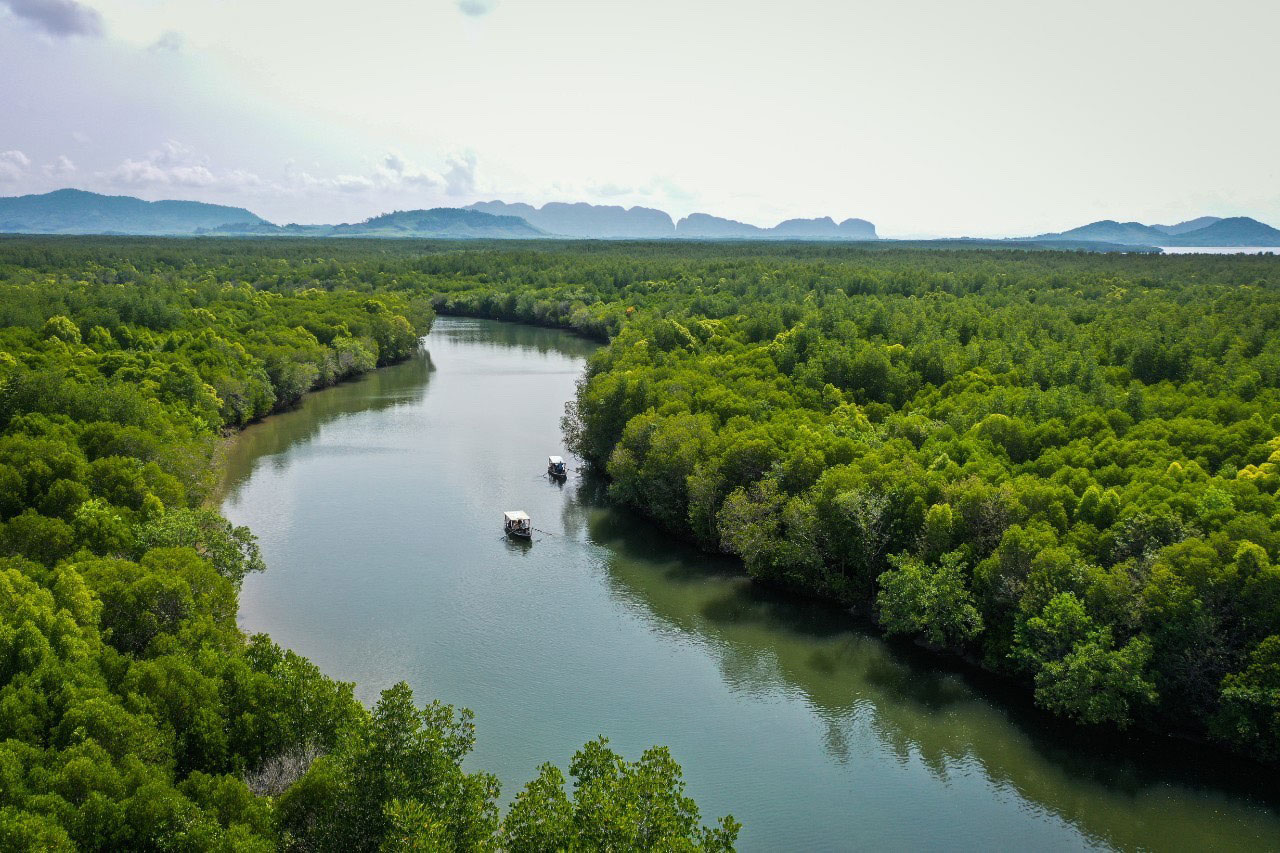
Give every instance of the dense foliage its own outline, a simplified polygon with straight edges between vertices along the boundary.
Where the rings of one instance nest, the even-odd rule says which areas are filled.
[[[737,833],[731,818],[705,830],[671,760],[657,750],[633,766],[592,741],[572,763],[579,784],[570,800],[550,766],[520,796],[513,821],[499,821],[495,779],[460,768],[474,737],[469,714],[436,703],[418,709],[404,685],[388,690],[372,711],[306,661],[259,636],[246,639],[236,627],[237,593],[246,573],[264,568],[252,535],[206,508],[219,434],[295,402],[305,392],[404,358],[415,351],[433,316],[419,273],[397,275],[366,250],[354,265],[316,256],[318,244],[181,243],[168,241],[0,239],[0,849],[455,849],[588,847],[603,839],[621,848],[729,849]]]
[[[70,240],[0,239],[0,847],[596,848],[726,849],[737,835],[732,819],[705,829],[669,755],[654,749],[632,763],[591,741],[564,772],[547,765],[501,818],[491,775],[461,769],[474,735],[469,715],[438,704],[419,708],[400,686],[369,710],[304,660],[236,630],[236,592],[245,573],[263,568],[252,537],[205,508],[217,435],[294,401],[306,390],[406,357],[436,310],[566,327],[608,343],[592,360],[564,422],[573,448],[609,475],[612,495],[707,548],[737,554],[752,577],[830,598],[869,613],[885,628],[1022,681],[1044,709],[1085,725],[1172,730],[1219,742],[1263,761],[1280,758],[1280,262],[1271,257],[1142,256],[743,244],[428,244],[405,242]]]
[[[661,256],[643,246],[480,261],[479,256],[451,261],[461,275],[439,285],[438,309],[565,325],[613,341],[593,359],[565,424],[574,449],[610,475],[612,495],[683,535],[740,557],[752,576],[866,609],[886,628],[1026,682],[1041,707],[1084,724],[1144,727],[1218,740],[1256,758],[1280,759],[1280,414],[1280,261],[1273,257],[1166,257],[1055,253],[870,251],[819,247],[681,247]]]

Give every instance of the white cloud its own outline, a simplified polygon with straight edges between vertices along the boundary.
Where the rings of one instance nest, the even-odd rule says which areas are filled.
[[[420,169],[396,153],[387,153],[373,168],[369,174],[340,173],[332,176],[317,176],[307,171],[295,169],[292,164],[287,168],[284,189],[291,191],[335,191],[349,194],[391,190],[404,187],[421,186],[443,186],[443,179],[434,173]]]
[[[324,184],[342,192],[361,192],[373,189],[374,181],[366,176],[341,174],[327,180]]]
[[[447,164],[447,169],[443,176],[446,193],[451,196],[470,195],[476,191],[477,156],[470,151],[450,158]]]
[[[25,176],[32,161],[20,150],[7,150],[0,153],[0,181],[17,181]]]
[[[192,187],[211,186],[215,181],[214,175],[207,167],[200,165],[174,166],[163,166],[152,160],[140,160],[126,159],[108,175],[109,179],[118,184],[132,186],[173,185]]]
[[[255,174],[241,168],[217,173],[211,169],[206,161],[182,143],[171,139],[160,148],[151,152],[143,159],[127,158],[103,176],[108,182],[116,186],[135,188],[164,187],[238,189],[262,185],[262,180]]]
[[[396,150],[389,150],[375,158],[365,158],[365,168],[326,174],[318,163],[303,168],[294,160],[289,161],[278,181],[264,183],[262,189],[252,194],[264,208],[254,211],[269,217],[278,209],[290,210],[304,207],[312,212],[307,222],[355,221],[392,210],[453,206],[466,202],[476,190],[479,157],[468,151],[445,159],[443,172],[417,162]],[[294,219],[291,213],[276,214],[280,222]]]
[[[440,188],[446,186],[446,179],[436,172],[419,166],[407,160],[396,152],[388,152],[375,171],[381,185],[387,187],[403,186],[425,188]]]
[[[232,188],[249,188],[266,186],[266,182],[254,172],[242,169],[232,169],[219,175],[218,182],[224,186]]]
[[[179,141],[171,139],[164,143],[161,148],[150,153],[148,158],[163,165],[180,165],[190,161],[196,157],[195,152],[187,146]]]
[[[0,7],[7,7],[12,14],[29,22],[49,35],[58,36],[101,36],[104,31],[102,16],[97,10],[74,0],[0,0]]]
[[[43,171],[49,177],[57,179],[64,179],[69,177],[77,171],[77,167],[71,159],[64,155],[59,155],[55,161],[44,166]]]

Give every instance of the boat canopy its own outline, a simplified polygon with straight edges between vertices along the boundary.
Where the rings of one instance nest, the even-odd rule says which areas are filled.
[[[555,465],[557,466],[563,464],[563,459],[559,456],[549,456],[548,461],[549,465]]]
[[[509,522],[526,521],[530,520],[530,516],[526,513],[522,511],[506,511],[504,515],[505,520]]]

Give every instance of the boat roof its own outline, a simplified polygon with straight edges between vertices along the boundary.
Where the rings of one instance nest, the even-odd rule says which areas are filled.
[[[523,511],[506,511],[504,514],[504,518],[509,521],[529,520],[531,518]]]
[[[549,456],[548,459],[549,463],[556,464],[562,463],[563,459],[559,456]]]

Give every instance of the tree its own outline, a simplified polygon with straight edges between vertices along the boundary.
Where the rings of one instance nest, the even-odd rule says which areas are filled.
[[[9,850],[74,851],[77,847],[63,828],[53,816],[35,814],[18,810],[9,805],[0,809],[0,847]]]
[[[47,320],[41,332],[41,337],[48,339],[55,339],[68,344],[79,345],[81,341],[81,333],[75,322],[66,316],[54,315]]]
[[[1013,656],[1023,667],[1033,673],[1040,671],[1047,663],[1061,660],[1094,630],[1094,625],[1083,604],[1072,592],[1062,592],[1053,597],[1044,607],[1041,612],[1019,625],[1015,633]]]
[[[919,634],[929,645],[939,648],[957,647],[975,637],[983,630],[983,620],[965,583],[963,568],[964,556],[958,550],[943,555],[937,564],[929,564],[918,558],[905,554],[889,558],[894,568],[879,576],[880,590],[877,599],[881,623],[888,633]]]
[[[928,560],[936,560],[951,549],[953,530],[955,523],[954,514],[950,505],[945,503],[932,505],[927,512],[924,528],[921,533],[921,542],[922,556]]]
[[[265,570],[256,538],[246,526],[235,526],[212,510],[179,508],[171,510],[142,526],[137,532],[137,546],[141,551],[166,547],[190,547],[212,564],[220,574],[238,587],[247,573]]]
[[[1151,655],[1150,643],[1144,638],[1133,639],[1121,648],[1116,649],[1109,630],[1103,628],[1079,643],[1060,660],[1047,662],[1036,676],[1036,699],[1043,707],[1085,724],[1111,723],[1122,729],[1132,723],[1134,713],[1156,702],[1158,695],[1153,685],[1146,677],[1145,670]]]
[[[97,554],[121,554],[127,552],[132,540],[132,532],[129,526],[111,506],[100,499],[95,498],[82,502],[74,511],[73,528],[78,540]]]
[[[483,849],[498,828],[496,778],[483,772],[464,773],[461,762],[473,745],[474,731],[470,713],[435,702],[420,710],[414,706],[411,688],[402,682],[384,691],[370,716],[330,754],[317,760],[301,781],[286,793],[279,804],[283,827],[299,841],[316,850],[378,850],[388,839],[405,834],[408,821],[429,829],[431,839],[455,850]]]
[[[821,557],[813,541],[813,508],[800,498],[789,498],[779,490],[777,482],[769,477],[746,489],[738,488],[724,500],[717,517],[723,550],[740,556],[752,577],[789,582],[798,586],[821,564]]]
[[[1250,653],[1248,665],[1243,671],[1224,676],[1221,690],[1221,706],[1213,722],[1213,729],[1227,741],[1240,747],[1256,750],[1261,757],[1269,759],[1280,757],[1280,636],[1272,635],[1266,638]]]
[[[714,828],[702,827],[696,802],[684,795],[680,768],[662,746],[646,750],[638,761],[629,762],[607,747],[608,741],[602,738],[587,743],[573,758],[569,771],[575,781],[572,798],[565,791],[565,777],[555,765],[544,764],[538,776],[518,794],[502,827],[501,845],[514,853],[554,850],[637,850],[730,851],[741,827],[731,816],[722,817]]]
[[[75,533],[72,527],[59,519],[42,516],[33,509],[28,509],[7,523],[0,534],[0,547],[8,554],[25,556],[50,566],[70,555],[75,546]]]

